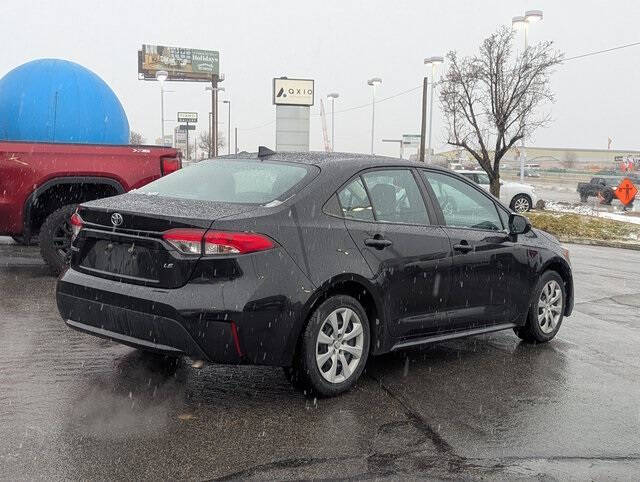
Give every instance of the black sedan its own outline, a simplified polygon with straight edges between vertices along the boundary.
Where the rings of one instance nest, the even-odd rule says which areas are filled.
[[[523,340],[541,343],[551,340],[573,308],[573,282],[568,252],[550,235],[532,228],[526,218],[515,214],[466,178],[444,169],[398,159],[334,153],[264,153],[204,161],[153,182],[134,192],[82,204],[70,220],[74,231],[71,266],[57,282],[57,302],[62,317],[69,327],[145,350],[176,357],[186,355],[205,362],[283,366],[291,382],[309,392],[329,397],[347,390],[360,377],[369,356],[453,338],[511,329]]]

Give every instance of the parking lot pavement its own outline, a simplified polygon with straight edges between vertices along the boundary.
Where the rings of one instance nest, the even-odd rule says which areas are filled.
[[[278,368],[210,366],[194,371],[186,360],[175,368],[143,356],[138,351],[66,329],[58,315],[53,297],[55,282],[39,259],[37,249],[0,244],[0,476],[8,480],[41,478],[66,479],[166,479],[362,477],[395,478],[484,478],[633,479],[640,473],[640,356],[640,252],[571,245],[577,296],[574,315],[565,321],[556,340],[542,347],[523,344],[510,332],[441,343],[419,351],[373,358],[362,381],[349,393],[336,399],[308,400],[291,388]]]

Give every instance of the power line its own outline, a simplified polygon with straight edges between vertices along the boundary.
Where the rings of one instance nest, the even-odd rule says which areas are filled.
[[[588,57],[605,53],[619,50],[636,46],[640,46],[640,41],[601,50],[594,51],[563,59],[563,62]],[[378,100],[376,100],[376,103],[384,102],[398,97],[422,88],[422,84],[418,86],[408,89]],[[338,114],[365,108],[369,107],[373,104],[369,102],[367,103],[338,110],[333,113]],[[274,124],[275,120],[255,127],[242,129],[240,128],[237,130],[247,131],[259,129]],[[312,114],[312,116],[318,117],[321,114]],[[439,84],[440,82],[435,83]]]
[[[602,50],[587,53],[579,55],[572,57],[566,58],[562,61],[565,62],[571,60],[587,57],[600,54],[618,50],[627,48],[640,45],[640,42],[636,42],[627,44]]]

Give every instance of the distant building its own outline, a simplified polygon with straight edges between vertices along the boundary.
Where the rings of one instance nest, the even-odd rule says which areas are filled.
[[[526,147],[526,164],[539,164],[542,169],[555,167],[568,168],[594,169],[619,167],[622,162],[640,158],[640,150],[629,150],[570,148],[540,147]],[[476,163],[472,156],[462,149],[456,149],[441,152],[436,155],[440,158],[445,158],[450,161],[466,162]],[[516,166],[519,162],[520,147],[513,146],[502,159],[501,163]]]

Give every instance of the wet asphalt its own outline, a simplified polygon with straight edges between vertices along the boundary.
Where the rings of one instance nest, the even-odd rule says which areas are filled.
[[[36,248],[0,245],[0,478],[8,480],[39,479],[297,479],[301,478],[458,479],[639,479],[640,469],[640,251],[570,245],[577,293],[574,315],[565,320],[556,340],[538,347],[521,343],[511,331],[436,344],[426,349],[371,359],[363,379],[350,393],[334,399],[310,400],[292,389],[279,368],[210,366],[195,371],[186,360],[173,367],[128,348],[67,329],[58,315],[54,299],[55,282],[41,262]]]

